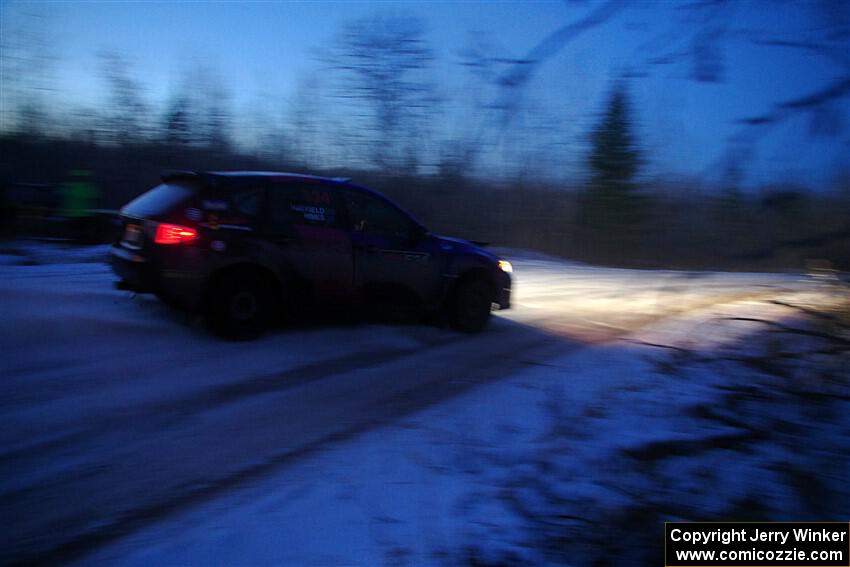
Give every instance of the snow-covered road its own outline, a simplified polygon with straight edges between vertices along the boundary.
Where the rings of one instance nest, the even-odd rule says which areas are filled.
[[[198,505],[264,481],[307,457],[460,395],[472,396],[479,386],[514,376],[530,366],[539,366],[584,348],[627,337],[654,342],[709,341],[712,314],[745,312],[763,298],[819,293],[823,283],[803,275],[670,272],[591,268],[521,252],[505,251],[515,268],[514,310],[498,314],[487,332],[474,337],[428,326],[337,325],[281,330],[249,343],[224,343],[152,299],[112,290],[113,277],[105,264],[94,262],[63,263],[62,251],[54,250],[46,261],[37,248],[30,256],[4,258],[0,266],[0,322],[3,356],[0,362],[0,500],[5,521],[0,540],[0,563],[60,563],[84,556]]]

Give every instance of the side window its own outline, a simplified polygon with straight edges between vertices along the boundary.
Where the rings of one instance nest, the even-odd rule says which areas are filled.
[[[378,235],[397,241],[407,241],[412,237],[414,225],[404,213],[385,201],[364,193],[352,192],[345,192],[345,200],[351,224],[354,231]]]
[[[254,228],[260,210],[263,194],[262,184],[250,179],[228,179],[210,187],[206,187],[200,195],[196,202],[206,220],[211,223],[215,222],[223,227],[230,228]]]
[[[267,221],[267,231],[273,234],[280,234],[291,235],[293,226],[302,225],[317,227],[335,228],[340,225],[337,197],[332,189],[318,184],[292,184],[288,185],[272,185],[269,189]]]
[[[253,188],[249,189],[244,189],[234,192],[231,196],[231,202],[234,212],[241,215],[252,218],[256,217],[259,210],[259,207],[262,196],[262,191],[258,188]]]

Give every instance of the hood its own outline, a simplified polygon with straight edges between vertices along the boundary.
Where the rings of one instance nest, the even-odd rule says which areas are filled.
[[[436,239],[441,251],[448,252],[456,252],[476,254],[487,258],[493,261],[497,261],[498,257],[489,251],[467,240],[435,234],[434,237]]]

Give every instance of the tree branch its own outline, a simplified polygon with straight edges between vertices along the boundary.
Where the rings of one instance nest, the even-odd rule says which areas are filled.
[[[496,79],[496,83],[503,89],[502,103],[497,105],[503,112],[502,124],[506,125],[510,114],[516,109],[516,89],[525,86],[539,67],[541,63],[558,53],[565,45],[586,31],[602,24],[609,20],[626,6],[625,0],[608,0],[584,17],[574,22],[565,25],[547,36],[528,52],[526,56],[516,60],[508,70]]]

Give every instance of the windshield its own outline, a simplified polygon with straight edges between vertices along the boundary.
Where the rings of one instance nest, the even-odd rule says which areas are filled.
[[[196,189],[190,186],[180,184],[166,183],[158,186],[141,195],[129,203],[122,209],[122,213],[130,216],[145,217],[153,215],[158,215],[167,212],[175,206],[185,201],[196,193]]]

